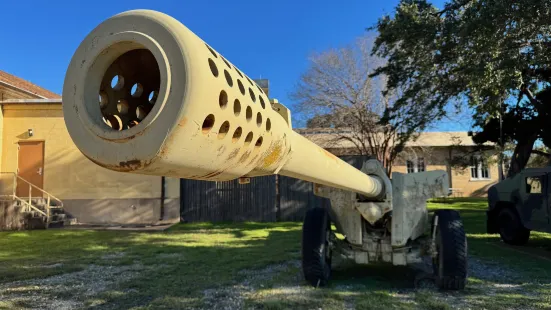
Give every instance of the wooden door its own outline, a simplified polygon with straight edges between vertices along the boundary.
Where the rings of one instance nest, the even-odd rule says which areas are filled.
[[[44,141],[26,141],[24,142],[19,142],[18,163],[18,175],[39,188],[43,189],[44,161]],[[29,197],[29,184],[19,179],[18,178],[16,195],[22,198]],[[33,187],[32,190],[32,197],[42,197],[42,192]]]

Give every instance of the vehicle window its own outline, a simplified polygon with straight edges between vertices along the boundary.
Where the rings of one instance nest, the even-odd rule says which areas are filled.
[[[532,177],[527,177],[526,180],[526,192],[530,194],[540,194],[542,193],[542,189],[543,177],[541,176],[536,176]]]

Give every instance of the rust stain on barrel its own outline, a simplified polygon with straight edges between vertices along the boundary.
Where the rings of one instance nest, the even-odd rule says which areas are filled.
[[[108,139],[101,136],[99,136],[100,138],[104,140],[113,142],[118,143],[122,143],[135,139],[135,138],[143,135],[147,132],[148,128],[145,128],[145,129],[131,136],[125,138],[119,139]]]
[[[144,164],[140,160],[134,159],[135,160],[123,161],[119,163],[119,167],[125,170],[127,170],[131,171],[136,170],[142,167],[143,167]]]
[[[238,154],[240,150],[239,149],[235,149],[235,150],[231,152],[227,158],[227,160],[231,160],[237,156],[237,154]]]
[[[185,126],[187,122],[187,118],[185,117],[181,118],[183,119],[178,123],[178,126],[183,127]]]
[[[162,158],[166,159],[168,154],[169,150],[173,143],[173,141],[176,135],[176,132],[172,132],[167,138],[165,142],[164,142],[160,151],[159,152],[159,156]]]
[[[243,164],[248,157],[250,155],[251,151],[248,151],[244,153],[241,157],[239,161],[239,163]]]
[[[226,148],[224,145],[222,145],[218,148],[217,152],[218,150],[218,154],[216,155],[221,156],[223,154]]]
[[[322,149],[322,151],[324,154],[325,155],[333,160],[337,161],[338,158],[333,154],[324,149]]]
[[[117,165],[111,165],[102,163],[95,160],[85,155],[89,160],[98,165],[105,168],[116,171],[123,172],[129,172],[145,168],[151,165],[152,161],[141,161],[137,159],[130,160],[126,161],[122,161]]]
[[[221,170],[219,171],[215,171],[207,174],[203,176],[198,177],[200,178],[205,178],[209,179],[219,175],[223,173],[224,171],[225,170]]]
[[[256,159],[260,156],[257,154],[257,155],[253,157],[254,158],[250,161],[249,165],[254,164]]]
[[[280,161],[282,156],[282,145],[281,141],[278,140],[271,144],[267,151],[265,152],[269,154],[263,159],[261,166],[261,168],[267,168],[276,163]]]
[[[223,173],[225,171],[220,171],[216,172],[209,176],[209,178],[212,178],[219,175]]]

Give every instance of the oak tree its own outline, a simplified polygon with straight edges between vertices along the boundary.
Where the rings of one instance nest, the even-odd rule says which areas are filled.
[[[448,0],[442,8],[438,8],[427,0],[400,0],[393,15],[384,15],[373,28],[379,32],[371,55],[388,60],[373,73],[373,77],[383,75],[388,78],[384,92],[391,92],[397,89],[403,90],[402,95],[385,114],[385,121],[392,121],[397,115],[402,119],[406,113],[406,126],[422,129],[429,123],[444,116],[448,105],[461,106],[465,104],[474,111],[473,117],[478,128],[483,130],[474,137],[478,142],[499,141],[501,145],[507,140],[513,140],[516,144],[509,171],[509,177],[525,167],[533,150],[534,143],[539,140],[551,147],[551,142],[547,137],[549,131],[542,122],[549,120],[548,107],[551,103],[550,97],[545,95],[551,81],[551,1],[531,0],[506,1],[500,0]],[[504,133],[503,138],[495,132],[500,128]],[[539,97],[531,94],[539,90],[543,91]]]

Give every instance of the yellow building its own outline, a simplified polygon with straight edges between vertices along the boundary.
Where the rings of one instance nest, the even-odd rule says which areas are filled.
[[[65,126],[63,116],[60,96],[5,72],[0,71],[0,133],[1,157],[0,165],[2,194],[12,194],[16,182],[16,195],[20,197],[29,197],[29,186],[23,181],[14,182],[11,174],[16,173],[24,179],[63,201],[63,205],[67,214],[85,223],[154,224],[179,220],[180,203],[179,198],[179,179],[156,177],[114,172],[98,166],[86,159],[74,145]],[[31,195],[35,197],[44,195],[40,190],[33,189]]]

